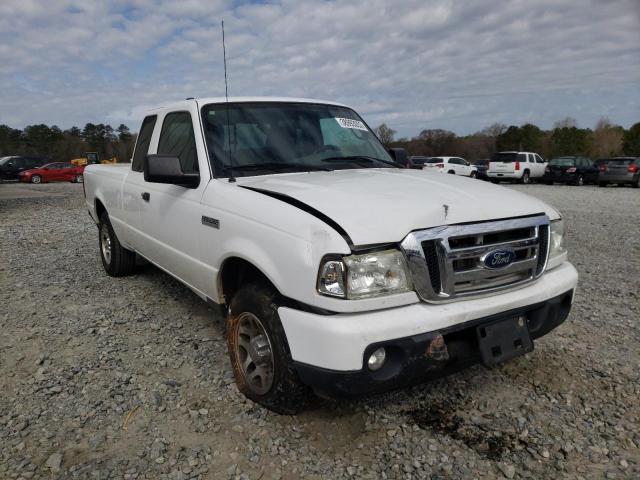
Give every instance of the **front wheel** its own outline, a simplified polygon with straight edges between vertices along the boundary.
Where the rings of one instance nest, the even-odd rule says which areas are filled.
[[[227,340],[228,350],[237,386],[240,392],[253,401],[272,411],[282,414],[296,414],[303,410],[311,396],[311,390],[300,381],[294,369],[285,334],[277,312],[278,305],[276,304],[277,292],[272,287],[259,283],[252,283],[241,288],[232,298],[227,319]]]
[[[474,171],[470,173],[470,178],[475,179],[477,175],[475,171]]]
[[[119,277],[132,274],[135,270],[136,253],[122,247],[113,229],[109,219],[108,215],[105,211],[100,218],[100,222],[98,226],[99,232],[99,244],[102,262],[105,270],[110,276]]]
[[[75,175],[75,176],[72,181],[74,183],[82,183],[83,181],[83,175],[79,174],[80,175]]]

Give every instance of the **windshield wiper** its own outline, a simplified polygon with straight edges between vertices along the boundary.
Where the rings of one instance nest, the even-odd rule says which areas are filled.
[[[271,170],[275,171],[291,169],[302,171],[331,171],[331,169],[325,167],[309,165],[301,163],[273,162],[269,162],[265,163],[261,163],[242,165],[224,165],[224,171],[248,171]]]
[[[344,156],[328,157],[321,160],[324,162],[346,162],[361,163],[370,164],[375,162],[379,162],[388,165],[396,167],[402,167],[401,165],[395,162],[374,157],[363,155],[354,155],[352,156]]]

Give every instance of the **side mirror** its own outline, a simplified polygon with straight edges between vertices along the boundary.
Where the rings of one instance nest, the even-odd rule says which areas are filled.
[[[411,167],[406,150],[403,148],[389,148],[389,152],[394,161],[399,164],[407,168]]]
[[[144,177],[145,181],[153,183],[173,184],[189,188],[196,188],[200,182],[199,172],[185,173],[182,169],[179,158],[175,156],[151,154],[144,157],[143,167]]]

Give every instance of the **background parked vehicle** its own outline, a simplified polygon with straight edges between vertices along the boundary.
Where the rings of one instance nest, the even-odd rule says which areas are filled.
[[[83,181],[83,176],[84,166],[76,166],[70,163],[59,162],[55,162],[44,165],[41,167],[24,171],[19,174],[19,178],[21,182],[32,183],[37,184],[45,182],[60,181],[67,181],[77,183]]]
[[[536,153],[528,152],[504,151],[506,152],[499,152],[493,155],[489,164],[488,175],[491,180],[496,183],[502,180],[517,181],[524,184],[528,184],[534,179],[541,179],[545,173],[546,163],[542,157]]]
[[[472,165],[477,168],[477,173],[476,178],[483,180],[489,180],[488,173],[489,166],[490,160],[488,159],[482,159],[477,161]]]
[[[425,161],[424,166],[426,168],[435,168],[444,173],[453,174],[475,178],[477,174],[477,168],[461,157],[452,157],[444,156],[442,157],[432,157]]]
[[[423,156],[410,156],[409,159],[409,168],[419,169],[423,169],[424,167],[425,162],[429,159],[429,157]]]
[[[595,163],[589,158],[577,156],[565,156],[552,159],[547,166],[542,181],[549,186],[555,182],[580,186],[586,183],[597,183],[599,170]]]
[[[610,182],[621,186],[625,184],[630,184],[635,188],[640,187],[640,158],[628,157],[615,157],[608,160],[600,166],[598,181],[600,187],[606,187]]]
[[[18,180],[20,172],[41,166],[47,163],[48,159],[44,157],[34,156],[8,156],[6,157],[0,158],[0,179],[11,180]]]

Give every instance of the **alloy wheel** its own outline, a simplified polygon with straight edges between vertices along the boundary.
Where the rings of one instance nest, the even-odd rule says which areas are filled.
[[[244,312],[239,315],[236,332],[236,342],[235,340],[237,358],[240,364],[244,382],[255,394],[264,395],[270,391],[274,381],[274,357],[270,340],[265,328],[257,317],[249,312]]]
[[[112,250],[111,239],[109,232],[108,226],[105,224],[103,224],[100,229],[100,245],[102,254],[104,259],[107,264],[111,263]]]

